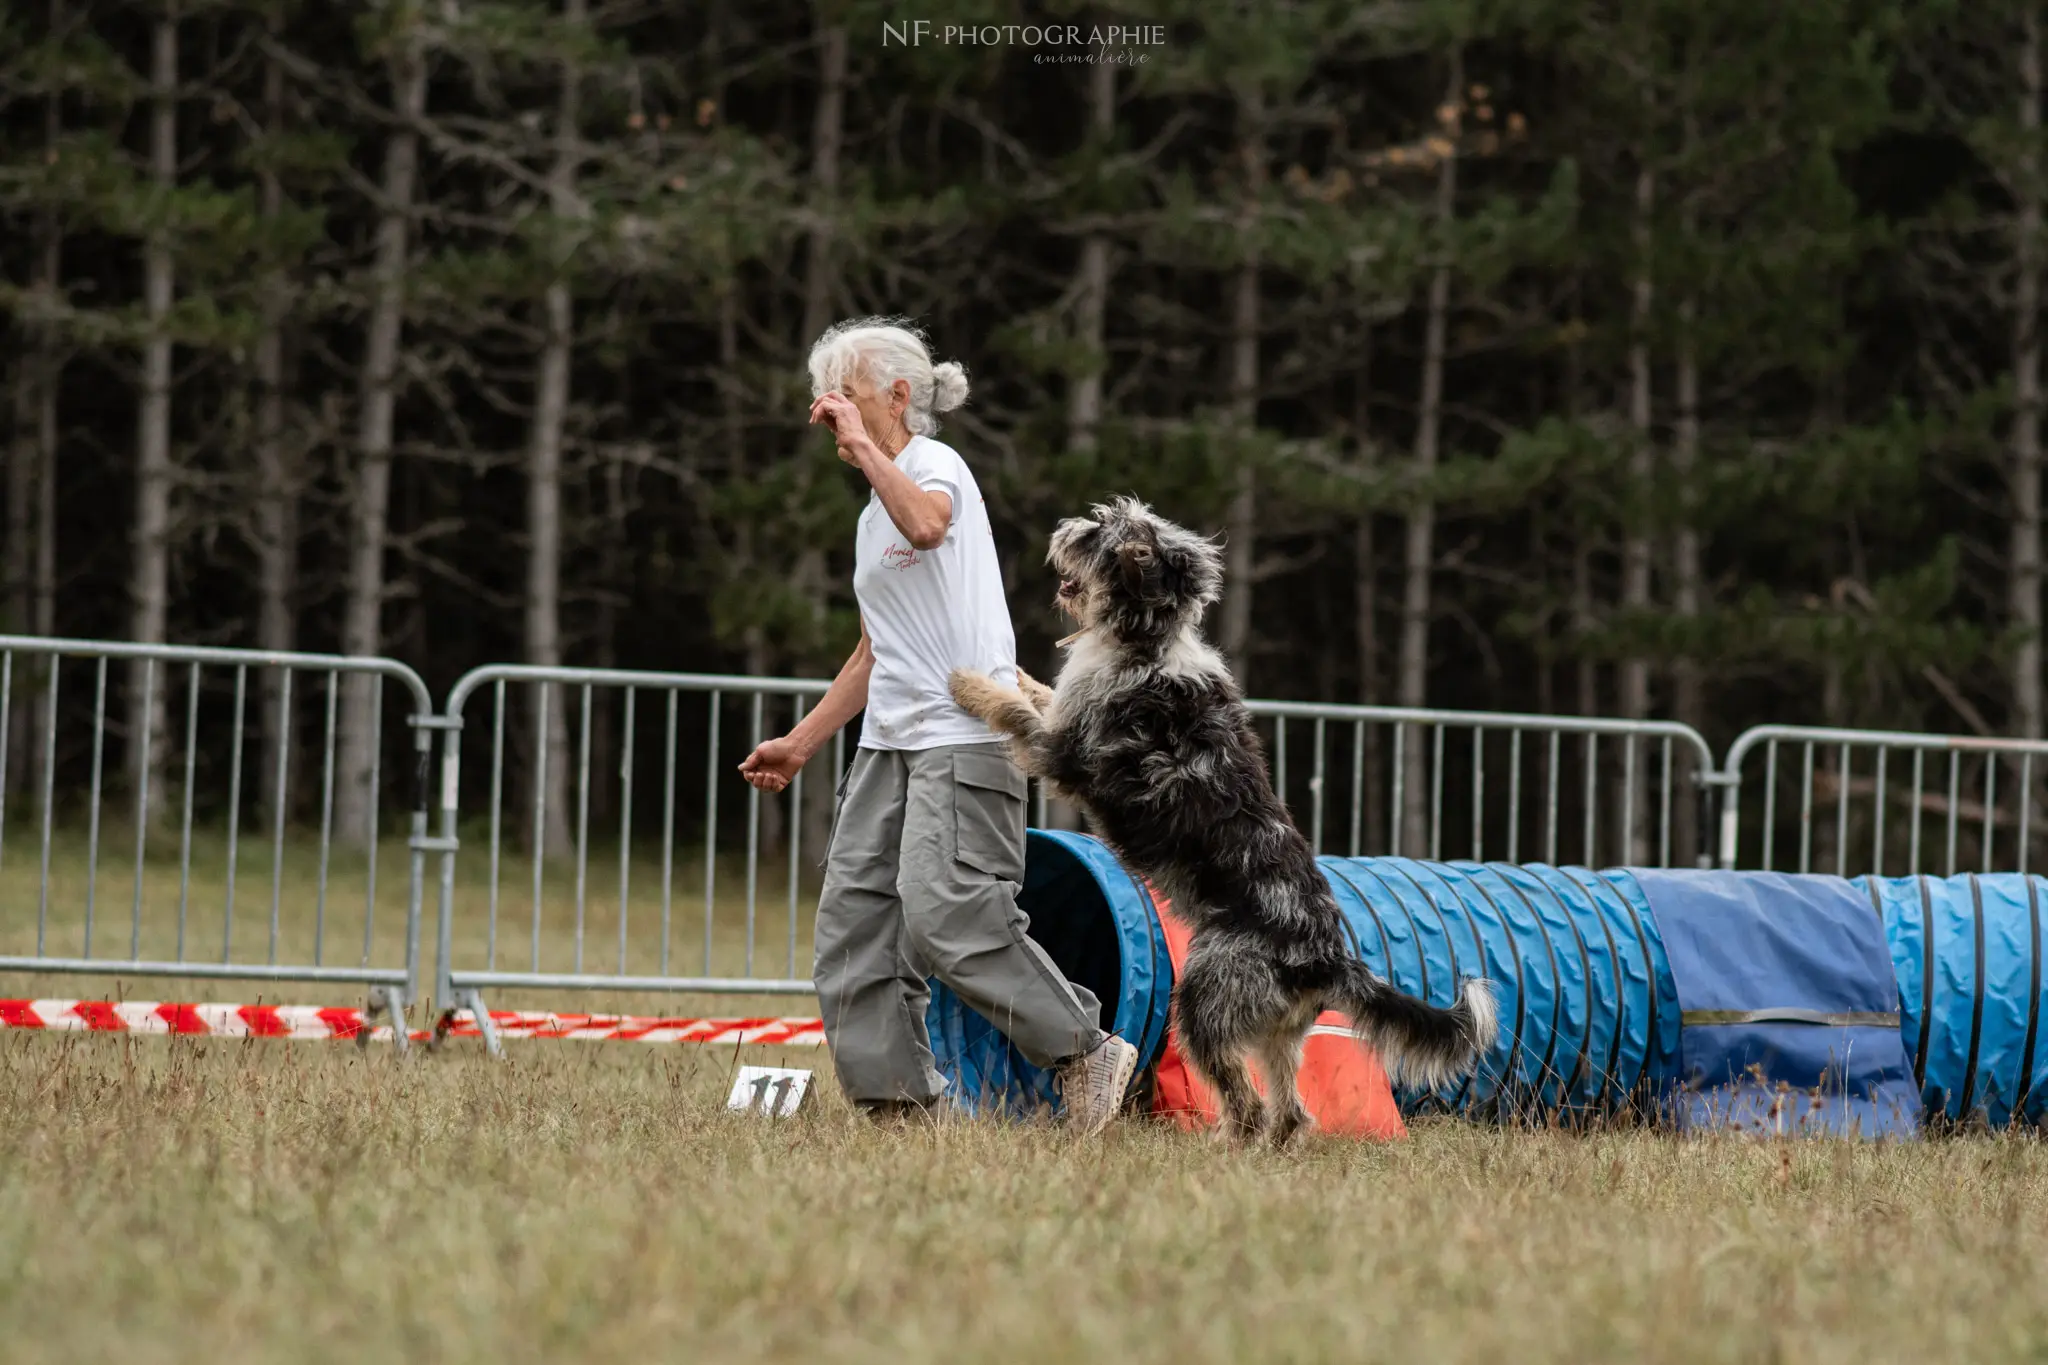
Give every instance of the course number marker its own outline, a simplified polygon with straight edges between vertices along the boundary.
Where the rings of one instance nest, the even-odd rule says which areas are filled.
[[[729,1110],[759,1114],[765,1117],[786,1118],[797,1113],[807,1095],[812,1072],[808,1070],[744,1065],[737,1074],[728,1103]]]

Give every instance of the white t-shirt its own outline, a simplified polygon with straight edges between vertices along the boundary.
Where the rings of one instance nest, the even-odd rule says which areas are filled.
[[[941,546],[918,551],[895,525],[878,494],[872,494],[859,520],[854,588],[875,657],[860,745],[871,749],[918,750],[956,744],[993,742],[996,737],[986,724],[960,709],[950,697],[949,676],[956,667],[978,670],[1007,685],[1015,685],[1014,635],[988,513],[970,469],[954,449],[933,439],[917,435],[896,457],[895,464],[922,490],[947,494],[952,504],[951,522]]]

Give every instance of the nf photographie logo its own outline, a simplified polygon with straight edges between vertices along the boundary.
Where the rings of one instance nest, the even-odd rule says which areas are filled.
[[[1166,25],[1115,25],[935,24],[925,19],[883,23],[883,46],[935,46],[993,48],[1014,47],[1032,49],[1035,63],[1113,63],[1135,65],[1144,63],[1149,54],[1142,49],[1164,46],[1168,39]]]

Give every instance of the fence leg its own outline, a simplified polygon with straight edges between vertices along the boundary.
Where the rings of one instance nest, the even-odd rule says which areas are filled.
[[[1696,826],[1695,867],[1704,870],[1713,868],[1716,864],[1719,852],[1719,803],[1716,799],[1724,790],[1716,786],[1715,780],[1718,775],[1710,772],[1695,772],[1692,779],[1695,787]]]
[[[1705,779],[1711,792],[1718,794],[1719,816],[1718,838],[1712,846],[1703,843],[1701,866],[1732,870],[1736,867],[1740,811],[1740,776],[1738,767],[1731,765]],[[1703,817],[1715,802],[1702,800]],[[1716,855],[1711,861],[1705,855],[1710,846]]]
[[[473,988],[466,992],[466,1002],[473,1015],[489,1056],[496,1058],[502,1055],[501,1041],[494,1021],[479,991]]]
[[[367,1048],[377,1016],[381,1013],[389,1019],[393,1032],[393,1047],[398,1054],[409,1052],[409,1030],[407,1026],[404,993],[401,989],[381,986],[371,988],[365,1013],[364,1027],[356,1039],[359,1048]]]
[[[437,1019],[429,1049],[438,1053],[454,1029],[458,1010],[467,1009],[471,1012],[489,1056],[496,1058],[502,1056],[501,1039],[480,992],[474,988],[469,988],[452,997]]]

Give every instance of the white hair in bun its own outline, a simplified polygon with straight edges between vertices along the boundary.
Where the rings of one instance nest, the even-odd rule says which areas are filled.
[[[907,318],[871,317],[843,321],[819,336],[809,353],[808,368],[814,398],[839,387],[856,373],[879,386],[890,387],[899,379],[906,383],[910,394],[904,422],[913,434],[930,436],[939,429],[934,413],[955,410],[967,401],[970,386],[965,368],[953,360],[934,365],[923,335]]]

